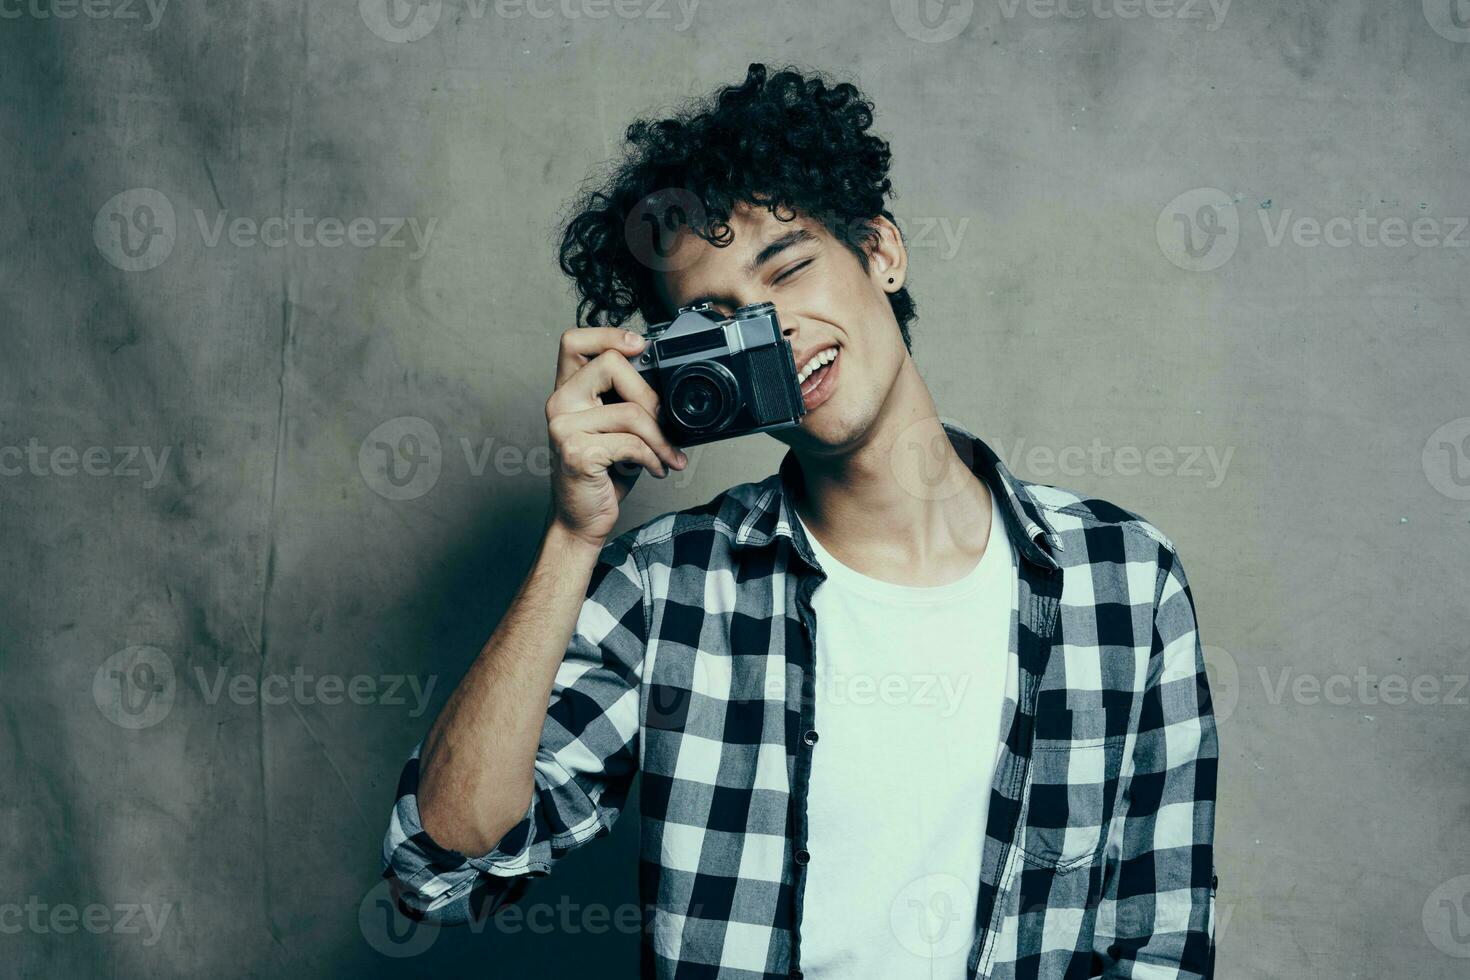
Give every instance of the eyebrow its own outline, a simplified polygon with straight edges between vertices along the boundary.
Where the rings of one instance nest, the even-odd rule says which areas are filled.
[[[785,233],[767,244],[745,265],[743,271],[748,276],[755,276],[760,267],[775,258],[783,252],[798,245],[819,240],[817,236],[807,229],[799,228]],[[684,305],[690,305],[705,302],[717,302],[718,298],[712,294],[702,294],[687,301]]]
[[[760,267],[786,250],[799,244],[817,240],[817,236],[806,229],[799,228],[788,232],[765,245],[745,267],[744,271],[748,275],[754,275]]]

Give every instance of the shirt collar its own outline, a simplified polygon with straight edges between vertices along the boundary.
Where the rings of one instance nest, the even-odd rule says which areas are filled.
[[[1064,550],[1059,536],[1025,488],[1026,482],[1014,477],[992,449],[982,440],[956,422],[941,419],[941,424],[960,457],[974,474],[984,480],[1001,512],[1008,535],[1017,552],[1034,563],[1050,568],[1060,567],[1053,553]],[[761,482],[757,500],[738,528],[734,542],[735,548],[764,547],[780,536],[790,539],[805,559],[814,564],[803,535],[796,529],[797,521],[791,502],[793,488],[799,487],[803,478],[794,451],[788,450],[782,459],[778,471]]]

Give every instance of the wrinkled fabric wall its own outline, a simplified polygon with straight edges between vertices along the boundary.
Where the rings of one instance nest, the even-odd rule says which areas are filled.
[[[849,73],[875,100],[895,152],[896,212],[914,255],[915,355],[944,413],[986,437],[1021,476],[1103,495],[1152,519],[1176,540],[1193,583],[1221,720],[1219,949],[1222,977],[1462,977],[1470,947],[1470,810],[1465,576],[1470,570],[1470,400],[1467,396],[1470,12],[1448,0],[1245,3],[1025,2],[717,3],[712,0],[295,3],[6,0],[0,3],[0,531],[3,535],[0,960],[18,976],[293,976],[470,970],[477,976],[636,975],[635,815],[531,889],[523,918],[470,930],[413,930],[385,915],[377,855],[401,763],[504,608],[530,559],[546,493],[543,406],[572,302],[553,260],[557,214],[635,114],[743,77],[747,61],[794,62]],[[782,447],[758,437],[697,449],[688,473],[639,485],[625,509],[625,527],[772,472]]]

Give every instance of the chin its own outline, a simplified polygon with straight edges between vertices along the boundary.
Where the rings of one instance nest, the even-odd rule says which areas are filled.
[[[794,447],[816,451],[841,449],[856,444],[867,427],[856,423],[850,414],[840,414],[837,406],[829,402],[819,407],[818,411],[805,417],[800,425],[781,431],[788,437],[781,440]]]

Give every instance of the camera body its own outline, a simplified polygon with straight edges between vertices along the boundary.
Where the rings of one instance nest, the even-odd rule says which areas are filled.
[[[740,307],[728,320],[713,312],[708,302],[680,308],[674,320],[648,328],[645,350],[627,359],[658,394],[660,400],[658,422],[674,446],[689,446],[798,425],[805,412],[791,344],[783,337],[774,306],[767,302]]]

